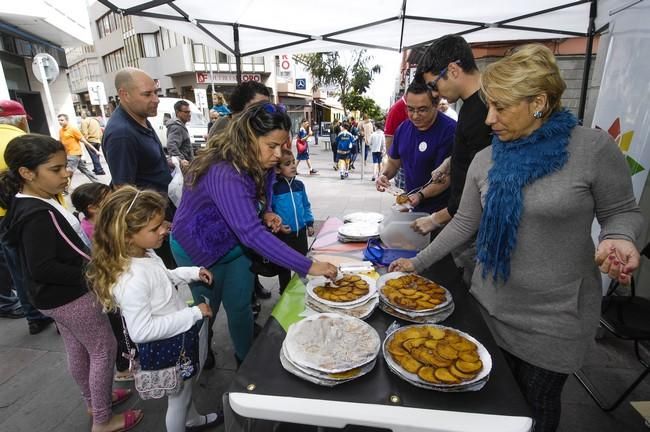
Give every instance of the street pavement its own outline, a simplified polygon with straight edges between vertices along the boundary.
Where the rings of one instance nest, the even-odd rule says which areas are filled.
[[[53,326],[37,335],[29,336],[26,320],[0,319],[0,432],[65,432],[90,430],[91,420],[87,414],[79,392],[67,370],[65,351],[60,338]],[[367,168],[364,181],[360,179],[360,162],[347,180],[340,180],[332,165],[331,151],[321,142],[319,146],[311,146],[312,162],[319,174],[309,175],[304,161],[299,167],[299,177],[305,184],[318,227],[327,217],[340,217],[352,211],[390,212],[393,199],[388,194],[377,192],[371,179],[371,169]],[[571,375],[563,393],[563,412],[559,432],[601,432],[622,431],[633,432],[647,430],[640,415],[626,402],[611,414],[601,412]],[[632,344],[609,337],[604,337],[589,353],[586,370],[589,376],[610,398],[638,375],[642,367],[634,360]],[[226,327],[225,315],[223,311],[217,315],[213,348],[216,353],[216,369],[204,371],[194,391],[194,398],[199,412],[205,413],[221,408],[221,398],[236,372],[234,353]],[[120,405],[116,412],[122,412],[127,409],[144,409],[145,418],[135,431],[164,431],[166,400],[141,401],[135,394],[127,403]],[[272,299],[262,300],[262,311],[257,322],[264,325],[279,295],[277,278],[262,278],[263,285],[272,290]],[[648,400],[650,396],[650,384],[646,381],[633,394],[630,400]],[[88,180],[78,172],[73,179],[73,187]],[[110,176],[101,176],[101,181],[110,182]],[[205,430],[219,431],[222,427]]]

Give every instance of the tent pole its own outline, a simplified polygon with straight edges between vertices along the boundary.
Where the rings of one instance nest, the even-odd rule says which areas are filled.
[[[590,14],[588,32],[587,45],[585,53],[585,60],[583,74],[583,80],[581,90],[578,112],[578,117],[581,123],[584,121],[587,93],[589,85],[589,80],[592,58],[593,41],[595,34],[595,21],[597,14],[597,0],[591,0]]]
[[[242,69],[240,45],[239,32],[239,24],[235,23],[233,24],[234,44],[234,51],[236,63],[236,75],[237,85],[241,84],[242,80]]]

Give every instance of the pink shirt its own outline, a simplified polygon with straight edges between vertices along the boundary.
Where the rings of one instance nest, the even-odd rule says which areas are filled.
[[[87,235],[88,239],[92,240],[93,235],[94,231],[94,224],[90,221],[89,220],[84,218],[80,222],[81,227],[85,234]]]

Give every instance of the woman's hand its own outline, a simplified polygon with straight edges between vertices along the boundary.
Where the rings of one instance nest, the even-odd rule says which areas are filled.
[[[399,271],[404,272],[415,272],[415,268],[412,260],[403,258],[399,258],[391,263],[389,267],[389,272]]]
[[[209,305],[205,303],[201,303],[196,306],[200,309],[200,310],[203,317],[205,317],[212,318],[213,314],[213,312]]]
[[[207,269],[203,267],[201,267],[199,271],[199,279],[203,282],[209,285],[211,285],[213,280],[213,274]]]
[[[640,255],[634,243],[627,240],[619,239],[608,239],[602,241],[598,246],[595,256],[595,260],[601,272],[607,274],[611,279],[618,280],[620,284],[628,285],[631,281],[631,274],[638,268],[640,261]]]
[[[308,274],[314,276],[324,276],[332,280],[336,278],[338,271],[337,267],[329,263],[325,262],[313,261],[313,262],[309,270]]]
[[[417,219],[411,224],[411,228],[416,232],[422,235],[425,235],[441,227],[441,225],[436,222],[434,217],[435,213],[429,216],[425,216]]]
[[[279,215],[272,212],[267,212],[263,214],[263,219],[265,226],[269,228],[271,232],[276,233],[281,230],[282,226],[282,220]]]
[[[310,237],[314,236],[315,231],[313,226],[308,226],[307,229],[307,235]]]

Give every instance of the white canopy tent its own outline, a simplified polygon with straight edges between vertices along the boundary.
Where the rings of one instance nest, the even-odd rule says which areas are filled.
[[[361,0],[354,2],[339,0],[316,3],[293,0],[241,0],[219,1],[191,0],[99,0],[102,4],[119,13],[145,17],[162,26],[189,37],[195,41],[230,53],[237,58],[238,81],[241,77],[241,57],[261,54],[278,54],[332,51],[354,48],[376,48],[397,51],[425,45],[444,35],[453,33],[462,35],[470,42],[502,41],[575,37],[588,37],[587,53],[591,53],[593,37],[608,25],[608,10],[628,2],[620,0],[538,0],[533,2],[517,0],[457,0],[453,2],[437,2],[430,0]],[[579,115],[582,119],[588,79],[584,79]],[[589,76],[591,56],[587,55],[585,61],[585,77]]]

